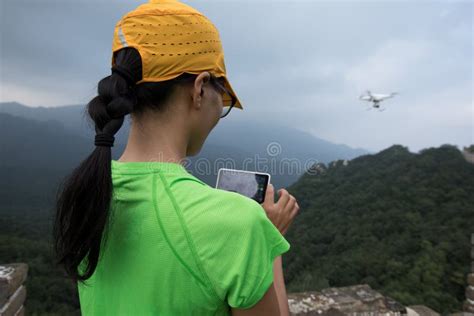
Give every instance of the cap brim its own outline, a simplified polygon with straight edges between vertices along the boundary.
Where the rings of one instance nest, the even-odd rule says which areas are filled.
[[[236,99],[236,102],[234,106],[235,107],[243,110],[242,104],[241,103],[238,97],[234,91],[228,80],[226,76],[223,76],[225,80],[225,86],[229,91]]]

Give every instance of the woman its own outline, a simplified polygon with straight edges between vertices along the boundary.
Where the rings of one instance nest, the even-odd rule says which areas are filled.
[[[282,188],[278,202],[274,202],[273,186],[268,187],[264,205],[236,193],[212,188],[186,171],[182,163],[183,159],[197,154],[211,130],[234,107],[243,108],[226,77],[223,53],[217,29],[206,17],[193,8],[174,0],[151,0],[125,15],[115,26],[112,54],[112,74],[98,82],[98,96],[89,102],[87,109],[96,129],[95,150],[72,173],[58,192],[54,237],[58,263],[63,265],[69,277],[77,282],[82,315],[247,315],[288,315],[288,305],[281,266],[281,255],[291,247],[283,236],[299,209],[296,199]],[[115,135],[128,113],[131,117],[131,130],[126,148],[119,160],[111,160],[111,151]]]

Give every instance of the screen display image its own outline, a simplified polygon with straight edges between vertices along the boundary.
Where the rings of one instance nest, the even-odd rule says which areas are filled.
[[[240,170],[226,169],[222,168],[219,170],[216,188],[239,193],[255,200],[260,203],[263,203],[267,186],[270,180],[270,174]]]

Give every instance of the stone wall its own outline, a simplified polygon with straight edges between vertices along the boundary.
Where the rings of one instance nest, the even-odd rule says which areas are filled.
[[[468,148],[463,148],[463,149],[462,153],[464,157],[466,160],[467,161],[471,163],[474,163],[474,153],[469,152],[467,149]]]
[[[386,316],[398,316],[407,315],[407,310],[403,305],[390,298],[385,296],[374,290],[368,284],[361,284],[352,286],[333,288],[328,288],[324,289],[319,292],[314,291],[295,293],[288,293],[288,299],[291,316],[299,315],[338,316],[348,315],[367,316],[381,315]]]
[[[463,308],[465,312],[467,312],[474,313],[474,233],[472,234],[471,235],[471,270],[470,272],[467,276],[467,285],[465,293],[466,295],[466,300],[465,300]]]
[[[24,284],[26,280],[28,271],[28,265],[24,263],[14,263],[12,264],[0,265],[0,316],[21,316],[25,315],[25,309],[24,304],[26,297],[26,288]]]

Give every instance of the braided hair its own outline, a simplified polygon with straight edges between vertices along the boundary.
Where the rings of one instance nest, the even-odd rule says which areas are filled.
[[[100,250],[105,244],[107,240],[106,226],[108,222],[110,202],[113,191],[111,172],[111,150],[114,140],[114,136],[123,124],[126,114],[134,114],[138,115],[148,109],[163,111],[166,102],[177,85],[195,79],[197,75],[185,73],[175,79],[159,82],[146,82],[135,85],[142,77],[142,65],[140,55],[137,50],[131,47],[126,47],[114,53],[115,64],[112,68],[112,74],[102,79],[98,84],[98,95],[88,103],[86,109],[90,119],[94,122],[96,134],[94,142],[96,146],[92,153],[75,168],[70,175],[65,178],[58,188],[56,196],[55,216],[53,226],[53,239],[56,264],[63,266],[67,276],[76,282],[83,282],[93,275],[99,260]],[[86,269],[82,273],[78,269],[83,259],[86,259]]]

